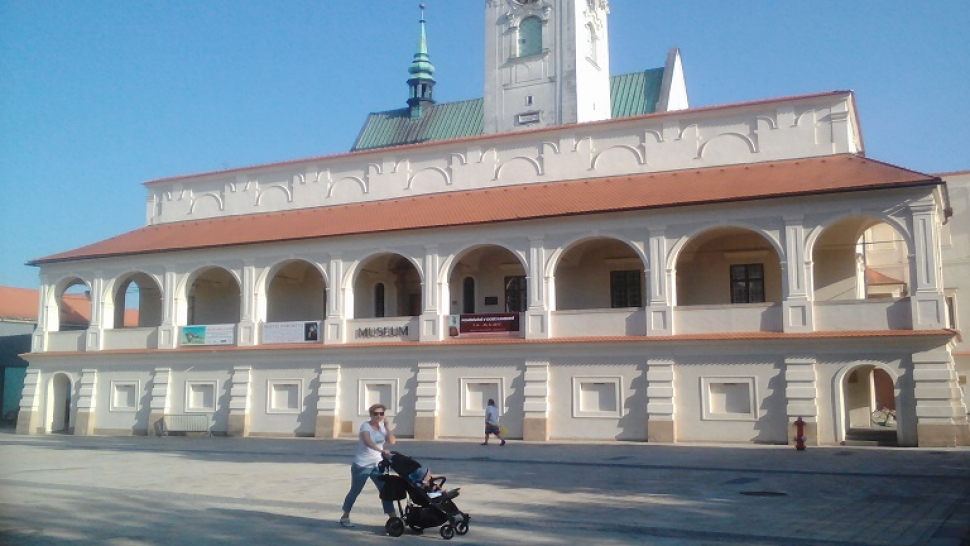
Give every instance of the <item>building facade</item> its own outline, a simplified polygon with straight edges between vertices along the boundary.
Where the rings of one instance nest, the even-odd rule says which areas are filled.
[[[668,442],[789,442],[801,418],[810,444],[837,444],[875,428],[900,446],[970,445],[965,389],[966,365],[955,330],[963,277],[944,275],[944,266],[965,264],[966,203],[954,207],[944,179],[865,158],[853,93],[840,91],[707,108],[689,108],[679,53],[671,51],[663,68],[638,74],[630,92],[631,76],[608,77],[606,0],[489,0],[486,4],[486,86],[483,100],[437,105],[423,22],[409,84],[408,108],[371,114],[350,153],[147,182],[146,226],[117,237],[30,262],[40,268],[40,320],[32,345],[18,424],[21,433],[150,434],[164,414],[206,414],[215,432],[232,435],[337,437],[351,434],[371,403],[385,403],[399,435],[425,439],[480,436],[485,400],[498,400],[509,435],[529,440],[598,439]],[[63,292],[80,284],[91,292],[90,326],[81,332],[62,329],[58,319]],[[138,325],[121,318],[137,291]],[[873,412],[892,409],[892,422],[873,424]]]

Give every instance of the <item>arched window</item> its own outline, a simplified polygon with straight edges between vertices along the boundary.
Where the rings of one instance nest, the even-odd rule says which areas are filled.
[[[539,54],[542,50],[542,22],[540,18],[536,16],[530,16],[523,19],[519,25],[518,36],[518,56],[522,57]]]
[[[379,318],[385,316],[385,285],[382,283],[377,283],[374,288],[374,317]]]
[[[475,313],[475,280],[471,277],[466,277],[463,281],[463,314],[471,314]]]
[[[597,39],[597,35],[594,27],[591,23],[586,25],[587,29],[587,55],[589,59],[595,62],[598,62],[597,46],[598,46]]]

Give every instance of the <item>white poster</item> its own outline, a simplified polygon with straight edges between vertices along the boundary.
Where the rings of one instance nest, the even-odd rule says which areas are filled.
[[[293,343],[316,343],[320,342],[320,321],[299,321],[295,322],[276,322],[264,323],[262,327],[262,344],[268,344]]]

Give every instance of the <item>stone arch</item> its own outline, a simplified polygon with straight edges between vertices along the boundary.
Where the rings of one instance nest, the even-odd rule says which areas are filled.
[[[551,309],[563,310],[620,307],[642,307],[645,301],[646,287],[645,271],[648,262],[640,247],[617,235],[598,234],[581,236],[556,250],[545,267],[545,276],[553,280],[549,305]],[[585,290],[571,290],[570,286],[583,285]]]
[[[219,265],[212,264],[198,267],[184,277],[178,292],[181,296],[178,307],[179,323],[186,325],[232,324],[240,322],[241,314],[241,281],[235,271]]]
[[[533,158],[524,156],[517,156],[503,162],[496,168],[493,180],[499,180],[501,177],[504,170],[511,164],[525,162],[532,167],[533,171],[536,176],[540,176],[543,174],[540,162]]]
[[[885,442],[898,443],[899,433],[906,418],[904,411],[898,411],[901,391],[899,386],[900,376],[894,369],[881,362],[856,362],[844,366],[833,376],[833,402],[836,406],[836,442],[843,442],[862,435]],[[873,412],[881,407],[889,407],[893,412],[894,417],[886,424],[875,424],[872,420]]]
[[[53,299],[50,303],[57,310],[48,319],[47,327],[49,331],[67,331],[84,330],[89,327],[92,310],[93,296],[91,292],[91,284],[80,277],[70,276],[61,279],[53,285],[53,289],[50,294]]]
[[[668,263],[675,264],[673,269],[675,280],[673,288],[676,305],[724,305],[740,303],[780,303],[782,299],[782,288],[784,281],[781,265],[784,254],[778,241],[760,229],[755,229],[735,223],[730,225],[708,226],[680,239],[671,250]],[[744,270],[736,276],[738,269]]]
[[[483,295],[475,303],[475,314],[505,312],[508,297],[516,298],[514,305],[517,310],[522,304],[522,298],[526,298],[524,305],[528,305],[527,291],[525,284],[529,269],[527,261],[520,253],[499,243],[470,245],[456,252],[447,258],[442,265],[439,281],[447,287],[447,294],[442,294],[442,301],[450,304],[449,314],[461,314],[463,304],[449,295],[460,294],[462,279],[468,276],[475,278],[477,293]],[[507,287],[506,282],[512,282],[513,286]],[[452,305],[452,301],[458,302]]]
[[[326,272],[319,264],[301,258],[289,258],[278,262],[262,271],[256,282],[256,298],[259,303],[258,317],[265,322],[280,322],[322,320],[326,318],[328,292],[329,283]]]
[[[812,265],[812,282],[813,298],[817,301],[848,300],[892,296],[900,297],[906,295],[909,285],[909,265],[913,247],[912,240],[904,226],[895,218],[881,214],[857,213],[837,216],[829,219],[813,230],[806,242],[806,255]]]
[[[414,258],[395,252],[383,250],[369,255],[357,261],[349,268],[344,281],[352,295],[345,304],[348,317],[359,318],[375,318],[397,316],[419,316],[423,306],[423,292],[425,285],[425,276],[420,264]],[[375,301],[374,287],[381,283],[385,285],[383,308],[383,316],[379,307],[381,302]]]
[[[52,374],[47,386],[46,401],[46,410],[44,416],[44,430],[48,433],[72,433],[74,397],[74,382],[69,374],[61,370]]]
[[[415,173],[408,178],[406,189],[412,189],[416,180],[422,179],[430,181],[434,179],[440,180],[444,186],[450,186],[452,183],[448,172],[442,168],[434,167],[428,167]],[[422,177],[422,173],[432,173],[434,177]]]
[[[104,324],[105,328],[156,327],[161,325],[163,297],[160,280],[155,276],[143,270],[130,270],[110,280],[105,288],[105,294],[106,298]],[[133,292],[131,286],[136,287]]]

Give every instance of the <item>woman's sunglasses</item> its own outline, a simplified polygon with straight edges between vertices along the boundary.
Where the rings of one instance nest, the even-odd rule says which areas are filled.
[[[386,413],[382,411],[378,412],[374,411],[376,412],[372,412],[372,415],[381,416],[382,416]]]

